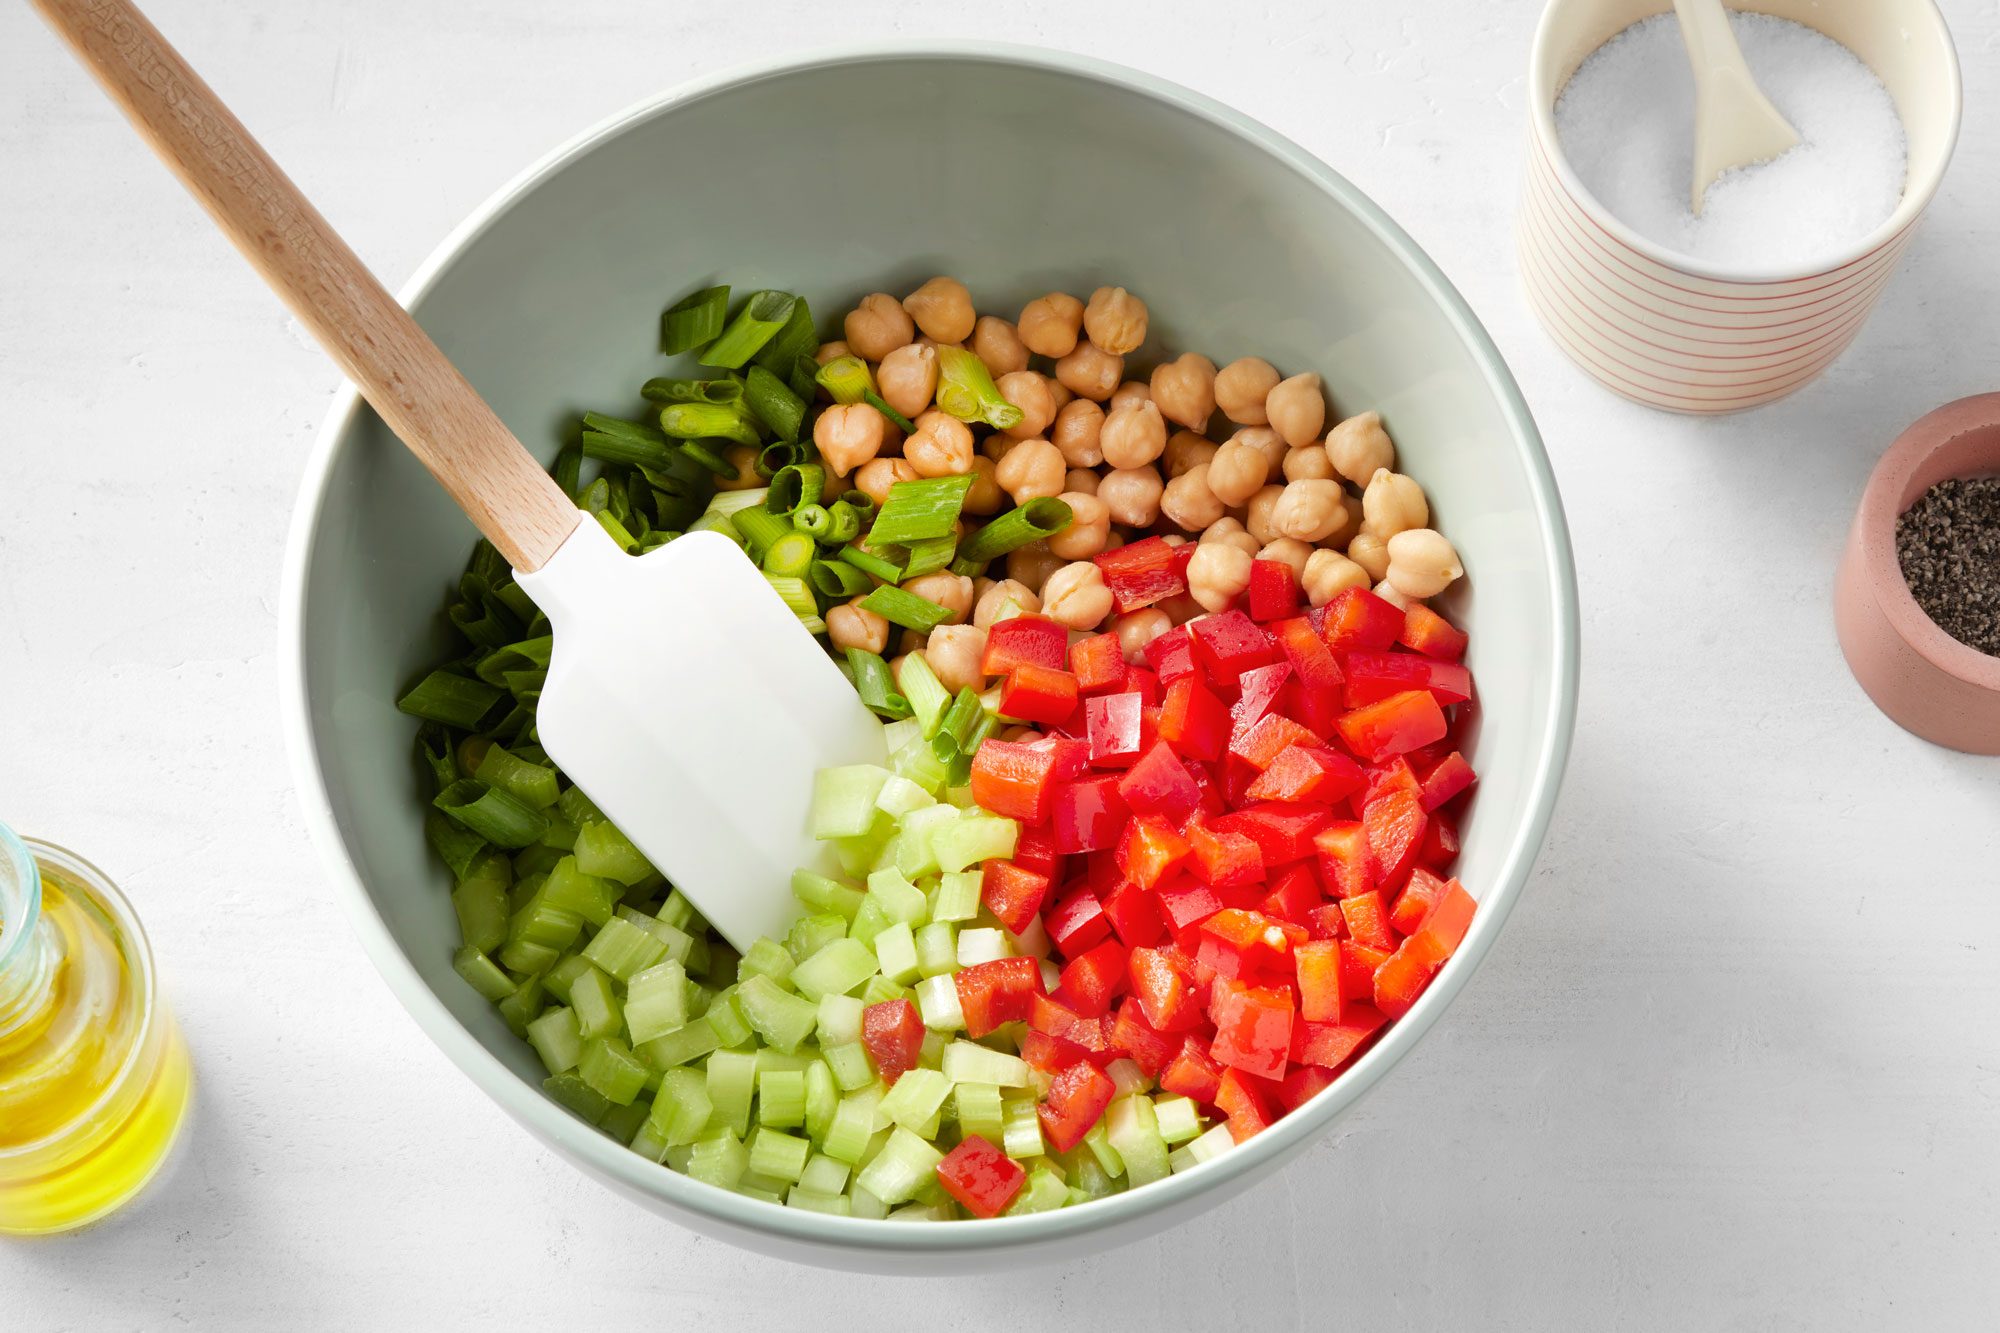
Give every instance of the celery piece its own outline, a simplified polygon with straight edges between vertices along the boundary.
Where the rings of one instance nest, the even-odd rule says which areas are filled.
[[[956,1211],[946,1204],[928,1203],[914,1203],[889,1212],[887,1220],[903,1222],[939,1222],[955,1220]]]
[[[872,1005],[902,999],[911,999],[914,993],[908,988],[898,984],[879,974],[864,986],[861,997],[865,1005]]]
[[[803,1126],[805,1106],[805,1075],[796,1071],[759,1072],[757,1083],[757,1111],[759,1124],[778,1128],[793,1128]]]
[[[850,1216],[870,1220],[882,1220],[888,1216],[888,1209],[874,1196],[858,1185],[850,1185],[847,1194],[850,1205]]]
[[[998,928],[977,927],[959,930],[957,938],[957,961],[961,968],[1010,956],[1011,952],[1006,933]]]
[[[575,852],[579,867],[586,873],[616,880],[621,884],[632,885],[657,872],[639,850],[624,834],[608,821],[597,821],[580,826],[576,839]]]
[[[629,1039],[635,1044],[648,1042],[681,1028],[688,1023],[688,983],[685,969],[681,964],[670,960],[634,975],[629,982],[623,1009],[623,1017]]]
[[[792,879],[792,893],[806,907],[837,914],[850,922],[860,906],[864,895],[861,890],[805,869],[794,871]]]
[[[973,816],[956,819],[931,835],[931,846],[939,867],[946,872],[959,871],[989,859],[1004,859],[1013,855],[1019,831],[1019,824],[1009,818]]]
[[[865,897],[856,912],[848,931],[849,937],[865,945],[871,944],[875,937],[891,922],[879,899]]]
[[[785,1196],[785,1206],[839,1216],[850,1216],[852,1211],[851,1201],[843,1194],[808,1190],[795,1185]]]
[[[748,1133],[756,1075],[756,1057],[750,1054],[718,1050],[709,1056],[706,1066],[706,1089],[712,1104],[712,1122],[740,1135]]]
[[[526,975],[544,971],[554,964],[560,956],[557,948],[527,940],[516,939],[505,945],[498,956],[500,963],[512,973]]]
[[[934,798],[925,789],[914,782],[892,773],[878,794],[875,803],[878,810],[898,819],[914,810],[935,804]]]
[[[1182,1095],[1153,1099],[1157,1129],[1163,1141],[1170,1145],[1176,1145],[1194,1138],[1201,1132],[1201,1117],[1198,1109],[1192,1100]]]
[[[475,730],[505,696],[504,691],[484,682],[444,670],[438,670],[423,679],[396,703],[397,708],[407,714],[429,721],[464,730]]]
[[[651,1107],[647,1107],[647,1117],[628,1141],[628,1146],[633,1153],[655,1162],[663,1162],[671,1149],[662,1136],[661,1132],[651,1118]],[[644,1103],[635,1103],[636,1107]]]
[[[1041,1156],[1045,1150],[1035,1100],[1031,1098],[1005,1098],[1002,1104],[1003,1131],[999,1145],[1009,1157],[1020,1159]]]
[[[1151,1085],[1151,1081],[1138,1064],[1129,1058],[1123,1058],[1112,1061],[1104,1067],[1104,1072],[1112,1082],[1117,1096],[1144,1091]]]
[[[1101,1117],[1085,1136],[1084,1145],[1102,1170],[1110,1177],[1115,1178],[1123,1176],[1125,1169],[1122,1159],[1108,1141],[1108,1128]]]
[[[981,903],[983,877],[979,871],[944,872],[940,877],[937,887],[930,896],[930,917],[935,922],[960,922],[972,920],[977,916]]]
[[[964,1017],[954,978],[949,974],[939,974],[920,981],[915,988],[917,1005],[925,1027],[935,1031],[956,1031],[964,1028]]]
[[[877,972],[876,957],[866,945],[843,936],[830,942],[800,964],[791,974],[792,983],[801,996],[816,1002],[833,995],[844,995],[860,986]]]
[[[803,1171],[813,1148],[806,1139],[761,1125],[748,1140],[750,1171],[787,1183],[795,1182]]]
[[[563,1073],[576,1067],[582,1051],[583,1042],[574,1011],[567,1006],[550,1009],[528,1025],[527,1039],[540,1057],[551,1075]]]
[[[540,845],[563,851],[573,850],[578,829],[561,815],[560,811],[552,809],[543,811],[548,819],[548,825],[539,841]]]
[[[448,817],[497,846],[507,848],[525,848],[536,842],[547,827],[546,817],[508,793],[475,779],[464,779],[445,789],[434,798],[433,805]]]
[[[831,1070],[823,1059],[814,1059],[804,1072],[805,1090],[804,1125],[808,1135],[817,1143],[823,1140],[839,1102],[840,1091]]]
[[[864,878],[873,867],[882,846],[892,838],[894,824],[887,817],[871,810],[873,821],[868,833],[851,837],[837,837],[830,840],[842,873],[851,877]]]
[[[702,1135],[713,1111],[705,1075],[692,1069],[678,1068],[669,1070],[663,1075],[649,1119],[667,1147],[691,1145]]]
[[[874,1133],[874,1120],[877,1103],[873,1098],[858,1098],[851,1094],[839,1103],[821,1143],[824,1153],[831,1158],[852,1167],[860,1164]]]
[[[949,775],[948,766],[934,754],[928,741],[919,735],[891,747],[889,765],[892,772],[909,780],[933,796],[944,787]]]
[[[937,1115],[951,1089],[951,1079],[936,1070],[919,1067],[906,1072],[897,1080],[881,1103],[880,1112],[892,1122],[915,1132]]]
[[[1164,1177],[1170,1172],[1167,1146],[1160,1136],[1152,1102],[1142,1095],[1128,1094],[1112,1102],[1107,1114],[1108,1139],[1124,1164],[1128,1183],[1136,1187]]]
[[[489,746],[473,776],[492,787],[506,792],[533,810],[544,810],[556,804],[561,792],[555,769],[525,761],[498,744]]]
[[[723,1047],[735,1048],[746,1043],[753,1033],[736,998],[737,987],[731,985],[716,995],[705,1015]]]
[[[953,1090],[953,1109],[962,1135],[979,1137],[996,1145],[1004,1136],[1003,1100],[999,1087],[992,1084],[956,1083]]]
[[[943,1154],[906,1129],[897,1128],[892,1134],[886,1146],[857,1176],[856,1183],[887,1205],[893,1206],[914,1198],[925,1183],[933,1180],[936,1167],[943,1159]]]
[[[741,958],[738,968],[739,982],[758,975],[764,976],[781,985],[787,982],[796,964],[794,958],[777,942],[768,938],[758,938]]]
[[[633,924],[623,916],[615,916],[604,925],[584,949],[584,956],[616,980],[625,981],[662,961],[668,953],[666,944],[650,933]]]
[[[815,776],[813,793],[809,814],[809,831],[814,838],[858,837],[869,832],[876,818],[875,799],[892,774],[874,765],[854,765],[820,770]]]
[[[882,976],[893,983],[905,984],[915,981],[919,974],[919,962],[912,930],[906,922],[896,921],[877,934],[873,942],[873,950]]]
[[[619,896],[619,886],[612,881],[590,875],[580,869],[574,856],[564,856],[553,867],[538,892],[540,899],[549,905],[575,913],[595,926],[602,927],[613,915]]]
[[[770,1045],[782,1051],[794,1051],[811,1033],[818,1014],[815,1002],[785,992],[766,975],[753,975],[737,986],[736,998],[745,1020]]]
[[[646,1083],[647,1070],[621,1039],[614,1037],[598,1037],[585,1041],[577,1066],[578,1075],[593,1089],[619,1107],[630,1104]]]
[[[479,857],[491,849],[486,840],[436,809],[431,809],[424,815],[424,827],[427,840],[456,878],[469,874]]]
[[[817,1039],[823,1047],[860,1041],[865,1005],[858,997],[842,993],[829,993],[822,996],[818,1004],[816,1031]]]
[[[864,1047],[859,1041],[829,1045],[823,1048],[823,1057],[841,1091],[850,1091],[867,1086],[877,1077]]]
[[[1214,1159],[1236,1147],[1235,1138],[1226,1123],[1218,1123],[1194,1140],[1185,1145],[1177,1151],[1187,1153],[1194,1164]]]
[[[725,1131],[695,1142],[685,1171],[691,1178],[727,1190],[734,1190],[748,1168],[748,1153],[737,1134]]]
[[[1068,1201],[1068,1188],[1060,1176],[1045,1166],[1031,1170],[1024,1186],[1003,1215],[1012,1216],[1048,1211],[1061,1207]]]
[[[1022,956],[1030,956],[1046,961],[1053,945],[1038,914],[1019,935],[1008,934],[1006,938],[1013,953]],[[1054,990],[1055,982],[1047,982],[1047,989]]]
[[[772,1205],[783,1206],[783,1196],[779,1191],[766,1189],[754,1185],[747,1179],[739,1184],[734,1192]]]
[[[626,907],[620,907],[616,914],[620,919],[652,936],[666,947],[665,957],[680,961],[692,968],[696,942],[693,936],[648,914]]]
[[[642,1097],[624,1105],[613,1105],[599,1123],[599,1129],[609,1136],[629,1146],[633,1138],[643,1130],[648,1123],[651,1106],[649,1101]]]
[[[543,1087],[550,1097],[593,1125],[600,1123],[611,1109],[611,1103],[601,1094],[591,1088],[576,1074],[567,1072],[554,1075],[544,1081]]]
[[[683,1026],[646,1041],[638,1047],[638,1054],[655,1069],[670,1070],[708,1055],[724,1044],[707,1016],[692,1021]]]
[[[500,1016],[517,1038],[525,1039],[529,1023],[543,1012],[545,987],[541,975],[528,976],[507,998],[498,1002],[497,1008]]]
[[[493,1003],[498,1003],[514,993],[515,985],[506,973],[483,952],[467,944],[455,952],[453,962],[454,970],[485,999]]]
[[[904,923],[913,929],[925,922],[928,905],[924,893],[896,869],[874,871],[868,878],[868,897],[879,903],[888,921]]]
[[[798,1180],[798,1188],[823,1194],[840,1195],[845,1191],[852,1172],[851,1166],[823,1153],[816,1153],[808,1161]]]
[[[506,941],[509,914],[507,882],[489,877],[466,879],[453,889],[451,897],[463,944],[476,952],[487,953],[498,949]]]
[[[801,917],[794,922],[785,942],[786,951],[795,959],[804,960],[810,958],[831,942],[845,939],[849,922],[847,918],[837,913],[827,912]]]
[[[964,865],[942,866],[939,857],[938,839],[942,831],[963,822],[959,812],[949,805],[934,805],[912,813],[903,820],[901,830],[903,845],[897,859],[897,868],[913,879],[936,873],[941,869],[964,870]]]
[[[968,1040],[954,1040],[944,1049],[941,1065],[944,1076],[954,1082],[997,1085],[1003,1087],[1026,1087],[1030,1081],[1030,1065],[1018,1056],[999,1051]]]
[[[509,942],[522,942],[539,945],[559,951],[569,948],[581,933],[584,918],[574,911],[550,902],[539,888],[533,898],[510,919]]]
[[[654,915],[661,922],[685,931],[699,930],[693,924],[696,913],[691,903],[677,888],[668,893],[661,907]]]
[[[594,967],[590,967],[571,983],[570,1006],[575,1014],[581,1036],[587,1040],[611,1035],[622,1030],[624,1019],[621,1005],[613,993],[609,978]]]
[[[956,969],[956,930],[950,922],[933,922],[924,926],[914,934],[920,974],[926,978],[932,978]]]
[[[772,1071],[799,1073],[803,1074],[819,1057],[808,1051],[789,1053],[767,1048],[754,1051],[759,1075]]]

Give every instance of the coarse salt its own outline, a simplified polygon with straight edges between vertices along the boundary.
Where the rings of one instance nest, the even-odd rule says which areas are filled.
[[[1847,48],[1805,25],[1766,15],[1731,13],[1732,27],[1759,86],[1799,132],[1802,143],[1777,158],[1725,173],[1709,188],[1700,217],[1690,207],[1694,103],[1692,78],[1677,22],[1670,12],[1633,24],[1592,53],[1571,76],[1554,109],[1564,154],[1583,185],[1607,211],[1638,233],[1670,251],[1734,272],[1807,268],[1861,241],[1896,210],[1906,179],[1906,142],[1893,101],[1873,72]]]

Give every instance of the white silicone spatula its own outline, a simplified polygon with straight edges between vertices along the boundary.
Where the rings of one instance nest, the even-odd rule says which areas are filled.
[[[739,949],[761,934],[783,935],[797,909],[788,887],[792,869],[819,860],[804,823],[816,769],[882,759],[882,731],[838,670],[734,544],[716,533],[692,533],[639,558],[627,557],[594,520],[588,520],[178,54],[126,0],[34,0],[35,4],[254,266],[323,344],[368,401],[503,555],[554,625],[554,656],[537,712],[541,740],[552,758]]]
[[[1703,209],[1706,191],[1723,172],[1773,158],[1800,143],[1800,135],[1757,86],[1733,33],[1722,0],[1675,0],[1675,8],[1695,82],[1695,124],[1690,207],[1698,216]]]

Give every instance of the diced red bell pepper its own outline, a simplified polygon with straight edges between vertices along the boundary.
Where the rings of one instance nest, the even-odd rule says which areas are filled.
[[[1038,1031],[1030,1030],[1022,1033],[1018,1045],[1020,1057],[1034,1068],[1052,1075],[1084,1059],[1082,1051],[1070,1043]]]
[[[1065,721],[1076,711],[1080,697],[1077,677],[1066,669],[1053,669],[1030,663],[1019,663],[1007,673],[1003,683],[998,711],[1002,716],[1026,721],[1053,725]]]
[[[1346,936],[1346,923],[1337,901],[1319,904],[1308,912],[1305,923],[1315,940],[1338,941]]]
[[[1152,946],[1163,940],[1167,932],[1153,896],[1135,883],[1126,882],[1119,885],[1102,899],[1104,913],[1118,939],[1128,947]]]
[[[1145,667],[1127,664],[1123,688],[1139,693],[1144,707],[1156,709],[1160,706],[1163,696],[1163,687],[1157,674]]]
[[[1293,1112],[1334,1081],[1335,1076],[1332,1071],[1312,1065],[1294,1065],[1280,1083],[1276,1098],[1279,1105],[1288,1113]]]
[[[1198,823],[1191,823],[1186,830],[1192,856],[1190,864],[1196,876],[1218,893],[1262,882],[1265,873],[1262,853],[1257,843],[1244,833],[1228,831],[1216,832]]]
[[[1213,1104],[1225,1117],[1233,1139],[1240,1144],[1268,1127],[1273,1119],[1267,1100],[1262,1091],[1237,1069],[1224,1069],[1219,1077]]]
[[[1012,861],[988,860],[982,868],[981,901],[1010,933],[1019,936],[1034,921],[1050,889],[1051,881],[1047,874]]]
[[[1297,861],[1272,874],[1267,886],[1269,890],[1261,909],[1267,914],[1302,925],[1307,924],[1308,913],[1322,901],[1323,895],[1317,874],[1309,861]]]
[[[1183,820],[1196,809],[1201,799],[1201,790],[1195,777],[1176,753],[1171,743],[1163,735],[1118,780],[1118,793],[1125,806],[1137,814]]]
[[[1220,757],[1230,742],[1231,722],[1229,713],[1219,698],[1195,675],[1187,674],[1166,685],[1161,705],[1160,736],[1180,754],[1189,758],[1212,761]]]
[[[1237,699],[1230,709],[1232,739],[1242,736],[1276,709],[1292,670],[1288,662],[1278,661],[1265,666],[1251,668],[1243,673],[1237,680],[1239,692]]]
[[[1138,817],[1127,824],[1118,844],[1117,863],[1124,877],[1142,889],[1150,890],[1157,886],[1165,875],[1184,860],[1191,850],[1188,841],[1160,820]]]
[[[1359,1052],[1374,1034],[1386,1024],[1388,1018],[1371,1003],[1345,1003],[1341,1020],[1336,1023],[1301,1022],[1295,1031],[1290,1052],[1291,1058],[1301,1063],[1336,1070]]]
[[[1246,909],[1226,908],[1201,923],[1197,930],[1201,940],[1198,958],[1214,968],[1219,976],[1239,978],[1260,970],[1290,970],[1290,953],[1295,943],[1305,943],[1309,937],[1305,929]]]
[[[1210,1047],[1210,1054],[1223,1065],[1267,1078],[1280,1078],[1288,1061],[1292,1027],[1295,1015],[1293,997],[1289,987],[1268,988],[1253,986],[1225,977],[1216,978],[1209,1003],[1209,1015],[1217,1030]]]
[[[1422,779],[1421,802],[1426,811],[1435,811],[1471,787],[1476,780],[1475,771],[1460,752],[1452,751]]]
[[[1340,906],[1347,924],[1349,937],[1359,943],[1379,950],[1392,951],[1397,947],[1398,939],[1390,924],[1388,911],[1379,891],[1371,890],[1365,893],[1341,900]]]
[[[937,1178],[944,1191],[978,1217],[991,1218],[998,1216],[1012,1203],[1026,1180],[1026,1170],[981,1136],[974,1134],[965,1137],[936,1167]]]
[[[1337,942],[1340,950],[1340,985],[1343,997],[1348,1000],[1373,1000],[1375,970],[1392,955],[1388,952],[1372,948],[1349,939],[1343,939]]]
[[[1230,754],[1243,760],[1257,770],[1262,771],[1285,749],[1294,744],[1318,744],[1319,738],[1289,718],[1278,714],[1270,714],[1258,721],[1246,732],[1232,737],[1229,747]]]
[[[1205,820],[1210,829],[1244,834],[1258,844],[1266,867],[1283,865],[1312,856],[1316,849],[1315,838],[1331,822],[1331,815],[1324,807],[1281,803],[1257,803]]]
[[[1101,898],[1124,880],[1124,874],[1118,865],[1115,849],[1099,849],[1086,854],[1083,886]]]
[[[1392,1020],[1406,1013],[1446,961],[1452,956],[1470,925],[1477,907],[1475,902],[1455,880],[1449,881],[1417,931],[1402,942],[1393,955],[1381,962],[1373,976],[1372,994],[1376,1007]]]
[[[1136,692],[1125,692],[1091,697],[1084,701],[1090,760],[1097,767],[1126,768],[1140,754],[1142,702]]]
[[[1188,877],[1176,877],[1162,883],[1156,894],[1163,920],[1171,930],[1180,931],[1197,924],[1224,907],[1221,899],[1206,885]]]
[[[1109,1035],[1112,1046],[1136,1062],[1149,1078],[1156,1077],[1178,1052],[1183,1039],[1180,1034],[1161,1032],[1146,1019],[1143,1009],[1133,997],[1128,995],[1120,1003],[1112,1021]]]
[[[864,1046],[883,1080],[892,1084],[903,1074],[919,1064],[925,1027],[915,1006],[906,998],[868,1005],[863,1012],[862,1037]]]
[[[1056,997],[1087,1017],[1107,1013],[1112,1000],[1125,988],[1127,948],[1115,941],[1107,940],[1073,958],[1062,970]]]
[[[1096,1124],[1115,1094],[1115,1085],[1109,1077],[1091,1065],[1085,1063],[1073,1065],[1056,1076],[1037,1112],[1044,1135],[1057,1152],[1067,1152],[1075,1148]]]
[[[1410,690],[1427,690],[1440,706],[1463,702],[1471,697],[1471,675],[1464,666],[1405,652],[1373,652],[1356,650],[1347,654],[1343,661],[1345,704],[1352,709]]]
[[[1176,548],[1157,535],[1098,554],[1094,560],[1113,596],[1115,610],[1121,615],[1187,591],[1185,573]]]
[[[1121,643],[1116,635],[1107,633],[1088,636],[1071,645],[1068,654],[1068,667],[1077,676],[1081,693],[1090,696],[1115,692],[1124,688],[1128,670]]]
[[[1301,1020],[1318,1023],[1339,1023],[1342,1012],[1342,997],[1340,983],[1340,953],[1338,943],[1332,940],[1315,940],[1296,947],[1293,951]]]
[[[1205,1104],[1213,1104],[1223,1070],[1208,1054],[1205,1043],[1200,1036],[1190,1036],[1183,1042],[1178,1052],[1160,1073],[1159,1082],[1163,1091],[1188,1097]]]
[[[1386,893],[1399,889],[1417,861],[1417,853],[1425,832],[1427,817],[1416,794],[1397,788],[1376,796],[1363,809],[1363,821],[1368,853],[1368,869],[1371,886]]]
[[[1024,663],[1052,670],[1064,670],[1068,659],[1067,627],[1046,615],[1026,614],[995,623],[989,628],[980,670],[987,676],[1003,676]]]
[[[1044,827],[1036,825],[1022,827],[1017,838],[1013,861],[1018,865],[1048,875],[1053,882],[1061,862],[1061,855],[1055,847],[1052,834]],[[981,749],[994,743],[989,741]]]
[[[1110,924],[1104,914],[1099,900],[1087,887],[1072,893],[1044,914],[1044,926],[1056,948],[1067,958],[1076,958],[1110,936]]]
[[[1118,791],[1119,777],[1103,776],[1057,784],[1050,800],[1049,816],[1058,850],[1069,853],[1114,847],[1129,812]],[[989,741],[980,747],[980,754],[994,742]]]
[[[1325,747],[1295,743],[1279,753],[1251,785],[1246,795],[1252,800],[1330,805],[1343,800],[1363,785],[1366,776],[1360,765],[1346,756]]]
[[[1044,990],[1038,961],[1030,957],[1010,957],[976,964],[961,969],[953,975],[968,1036],[975,1039],[988,1034],[1005,1023],[1026,1020],[1032,997]]]
[[[1053,790],[1052,776],[1058,757],[1053,753],[1024,742],[1009,742],[989,739],[980,745],[974,755],[969,779],[973,798],[984,810],[1029,824],[1041,824],[1050,814]]]
[[[1405,613],[1393,604],[1365,589],[1356,587],[1343,590],[1323,608],[1322,633],[1330,650],[1338,656],[1356,649],[1385,651],[1395,642],[1405,623]]]
[[[1457,661],[1461,659],[1469,641],[1469,636],[1422,603],[1413,603],[1407,612],[1397,641],[1419,653],[1442,660]]]
[[[1417,932],[1446,891],[1447,882],[1420,865],[1412,871],[1408,884],[1394,902],[1390,912],[1390,925],[1401,935],[1408,936]]]
[[[1364,826],[1358,822],[1337,822],[1321,830],[1314,838],[1322,882],[1330,893],[1342,899],[1366,892],[1373,887],[1368,860],[1368,847]]]
[[[1417,857],[1419,863],[1440,874],[1448,872],[1455,863],[1461,850],[1457,825],[1440,811],[1428,817],[1423,841],[1418,850]]]
[[[1217,776],[1214,765],[1190,759],[1186,766],[1199,791],[1197,811],[1204,815],[1220,815],[1229,809],[1228,796],[1223,783]],[[1224,764],[1241,762],[1225,755]],[[1247,780],[1243,785],[1247,791]],[[1254,775],[1255,770],[1249,770]]]
[[[1335,724],[1346,747],[1366,762],[1374,763],[1444,738],[1449,725],[1436,699],[1427,691],[1410,689],[1345,713]]]
[[[1419,796],[1421,792],[1421,783],[1415,774],[1406,756],[1397,756],[1367,770],[1364,788],[1355,801],[1358,809],[1390,791],[1399,789]]]
[[[1159,949],[1140,947],[1131,950],[1127,960],[1129,991],[1151,1025],[1162,1031],[1180,1030],[1201,1016],[1191,1003],[1192,990],[1191,979],[1175,964],[1173,955]]]
[[[1142,651],[1148,666],[1157,676],[1163,686],[1195,674],[1196,669],[1192,655],[1192,637],[1185,626],[1177,626],[1151,641]]]
[[[1229,610],[1208,616],[1189,623],[1195,662],[1212,681],[1221,686],[1233,686],[1245,671],[1273,662],[1279,654],[1270,636],[1241,611]]]
[[[1031,998],[1027,1023],[1032,1032],[1054,1045],[1043,1048],[1052,1062],[1048,1064],[1037,1063],[1037,1068],[1056,1068],[1085,1059],[1100,1064],[1107,1063],[1115,1056],[1108,1038],[1106,1021],[1100,1017],[1086,1017],[1051,997],[1038,993]],[[1029,1058],[1024,1047],[1023,1058]]]
[[[1297,721],[1320,736],[1330,736],[1339,711],[1339,693],[1344,679],[1337,661],[1308,617],[1295,617],[1274,623],[1268,627],[1293,671],[1291,686],[1295,702],[1287,711]]]
[[[1300,589],[1297,576],[1290,565],[1281,561],[1255,559],[1252,564],[1246,599],[1246,608],[1251,619],[1260,623],[1277,620],[1295,615],[1300,603]]]

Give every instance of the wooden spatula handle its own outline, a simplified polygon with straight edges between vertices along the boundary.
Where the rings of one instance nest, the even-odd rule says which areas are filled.
[[[239,122],[148,21],[125,0],[31,0],[220,226],[336,360],[374,408],[517,570],[533,572],[547,561],[579,522],[580,512],[405,310],[388,293]]]

